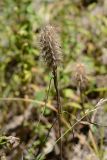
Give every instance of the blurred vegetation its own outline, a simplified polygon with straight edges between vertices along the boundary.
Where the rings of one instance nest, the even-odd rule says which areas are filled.
[[[46,91],[48,87],[51,75],[43,62],[41,61],[38,41],[38,37],[40,30],[43,26],[45,24],[49,23],[56,26],[57,29],[61,38],[61,42],[63,58],[62,66],[59,69],[59,78],[61,97],[61,102],[64,110],[76,116],[83,113],[81,113],[81,100],[79,96],[73,76],[76,63],[82,63],[85,65],[88,79],[88,86],[84,94],[86,96],[84,104],[86,110],[92,109],[98,101],[99,99],[107,97],[107,47],[107,2],[103,0],[61,0],[63,1],[55,0],[0,0],[0,130],[0,134],[9,136],[12,135],[19,137],[21,139],[21,143],[18,148],[12,150],[14,152],[6,151],[7,157],[10,160],[14,159],[17,160],[23,155],[25,160],[30,160],[37,159],[37,156],[41,149],[42,142],[52,124],[55,115],[53,110],[48,107],[45,112],[45,116],[37,128],[37,124],[39,120],[43,108],[35,102],[38,101],[43,102],[46,98]],[[49,104],[55,106],[55,95],[52,85],[51,87],[48,100]],[[3,101],[2,98],[10,98],[22,98],[26,101],[19,100],[10,100]],[[64,143],[69,142],[69,138],[72,133],[70,131],[69,135],[64,138]],[[46,155],[46,159],[52,158],[51,155],[56,155],[54,150],[50,156]],[[26,102],[31,99],[36,101],[32,103]],[[66,125],[63,125],[63,131],[66,131]],[[95,133],[97,128],[93,125],[93,129]],[[65,118],[68,123],[67,117],[69,119],[66,114]],[[107,107],[105,103],[105,111]]]

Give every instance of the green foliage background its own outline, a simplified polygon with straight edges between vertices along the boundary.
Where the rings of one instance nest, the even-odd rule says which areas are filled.
[[[85,6],[84,5],[82,0],[61,0],[63,1],[55,0],[9,0],[0,0],[0,98],[17,97],[31,99],[35,100],[44,101],[46,93],[45,92],[50,80],[51,75],[48,70],[42,62],[40,58],[40,54],[38,40],[38,36],[41,28],[44,24],[49,23],[54,25],[57,27],[61,40],[62,51],[63,57],[63,61],[62,65],[59,69],[60,74],[59,79],[61,91],[61,100],[63,105],[63,109],[70,111],[74,114],[78,113],[81,109],[80,97],[78,95],[76,90],[76,86],[72,79],[73,71],[75,67],[75,64],[80,62],[85,64],[86,70],[88,77],[89,82],[87,92],[86,90],[86,95],[88,99],[85,103],[86,109],[90,109],[93,103],[93,101],[96,102],[101,98],[105,98],[107,95],[107,52],[107,13],[106,2],[102,0],[95,3]],[[0,120],[1,126],[1,134],[3,134],[2,130],[8,120],[13,119],[14,116],[23,115],[25,108],[30,106],[24,102],[16,101],[18,102],[11,101],[7,102],[1,101],[0,104],[1,108],[0,114],[2,115]],[[26,122],[22,128],[28,128],[29,138],[30,140],[36,133],[40,139],[44,139],[44,134],[50,126],[52,122],[47,125],[40,123],[40,127],[38,131],[35,129],[37,121],[39,116],[35,118],[29,122]],[[49,102],[54,105],[55,101],[55,97],[53,87],[50,92],[49,98]],[[52,118],[53,116],[53,111],[47,108],[45,117]],[[41,109],[35,105],[34,105],[37,115],[41,113]],[[28,140],[24,140],[24,133],[20,133],[20,138],[22,135],[22,140],[27,146]],[[40,145],[41,142],[38,139],[35,143],[35,148]],[[11,113],[10,119],[6,116]],[[34,151],[30,150],[31,154]]]

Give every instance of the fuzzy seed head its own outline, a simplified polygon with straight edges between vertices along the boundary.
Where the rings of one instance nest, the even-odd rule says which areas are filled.
[[[41,31],[40,36],[40,42],[41,54],[47,64],[50,69],[56,69],[59,64],[59,63],[61,60],[61,49],[60,45],[59,38],[55,29],[56,28],[50,25],[46,25]]]
[[[81,89],[85,89],[87,86],[87,76],[84,64],[79,63],[79,64],[76,65],[75,70],[74,78],[77,86],[81,88]]]

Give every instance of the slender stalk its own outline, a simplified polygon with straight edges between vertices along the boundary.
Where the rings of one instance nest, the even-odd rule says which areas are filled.
[[[89,121],[89,128],[90,128],[89,132],[89,136],[94,149],[98,156],[98,149],[96,141],[93,135],[92,129],[90,125],[91,121],[89,117],[88,116],[87,114],[86,119],[88,123]],[[84,93],[80,84],[79,88],[80,92],[80,96],[81,100],[82,110],[85,116],[85,110],[84,103],[84,99],[83,95]]]
[[[39,125],[41,120],[41,117],[44,116],[46,110],[46,106],[48,101],[49,94],[51,86],[52,76],[49,83],[49,86],[47,91],[46,98],[43,110],[41,114],[38,122],[37,127],[37,129]]]
[[[56,93],[56,97],[58,110],[57,116],[58,120],[58,127],[59,133],[58,138],[62,137],[61,136],[61,109],[60,96],[58,82],[57,71],[58,70],[53,68],[53,73],[54,85]],[[62,160],[62,140],[61,138],[59,142],[60,152],[61,160]]]
[[[51,126],[48,131],[47,135],[44,140],[42,144],[42,147],[44,145],[48,138],[51,131],[51,130],[56,122],[57,121],[57,117],[53,122]]]
[[[81,102],[82,110],[84,115],[85,115],[85,111],[84,102],[84,94],[83,90],[81,86],[81,84],[79,84],[79,89]],[[87,115],[86,119],[89,123],[90,121],[90,120],[88,116]]]

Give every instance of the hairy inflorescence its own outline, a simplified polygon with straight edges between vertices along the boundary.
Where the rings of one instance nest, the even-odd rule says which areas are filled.
[[[87,85],[87,76],[84,64],[80,63],[78,63],[77,65],[76,63],[75,70],[75,75],[74,73],[75,82],[77,85],[78,86],[82,87],[81,88],[81,89],[85,89]]]
[[[50,25],[46,25],[43,29],[41,29],[40,37],[39,41],[40,41],[41,54],[47,64],[50,69],[56,69],[59,64],[59,63],[61,60],[61,49],[58,35],[56,31],[55,27],[54,27]]]

